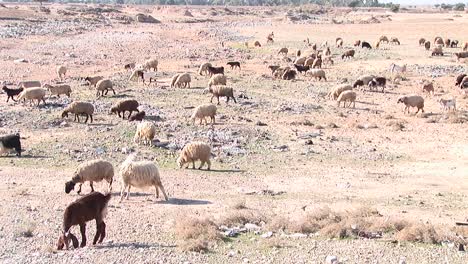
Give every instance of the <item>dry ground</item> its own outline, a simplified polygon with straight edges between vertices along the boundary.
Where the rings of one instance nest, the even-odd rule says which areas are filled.
[[[32,107],[5,101],[5,95],[0,103],[0,133],[4,134],[19,131],[23,138],[24,157],[1,157],[0,214],[0,261],[4,263],[62,263],[66,261],[104,263],[206,263],[232,262],[283,263],[323,263],[327,255],[336,255],[344,263],[395,263],[404,256],[408,263],[467,263],[467,255],[450,246],[412,243],[391,243],[392,233],[379,240],[330,240],[319,234],[291,239],[288,234],[267,228],[269,222],[280,216],[295,222],[322,205],[337,210],[349,210],[361,206],[375,208],[384,216],[451,229],[455,221],[465,220],[468,184],[465,179],[468,166],[467,125],[467,98],[459,94],[454,86],[454,76],[467,70],[466,62],[456,62],[450,53],[461,49],[447,49],[447,56],[434,58],[416,43],[421,36],[431,39],[437,35],[467,41],[468,37],[461,29],[468,26],[468,14],[391,14],[391,20],[376,24],[330,24],[328,15],[318,16],[318,24],[294,24],[284,19],[284,11],[275,8],[272,15],[266,15],[263,9],[243,8],[244,14],[228,15],[220,8],[189,8],[196,19],[213,19],[213,22],[184,23],[183,9],[128,6],[120,9],[124,14],[151,13],[161,24],[120,24],[112,20],[108,24],[63,34],[31,35],[0,40],[0,79],[12,82],[37,79],[46,82],[55,79],[55,65],[62,64],[69,68],[68,82],[73,86],[72,98],[49,99],[46,107]],[[64,185],[79,162],[98,157],[111,160],[116,167],[125,159],[122,148],[138,150],[140,159],[155,160],[160,168],[163,183],[171,198],[168,202],[154,201],[153,190],[139,190],[128,201],[118,204],[120,184],[116,181],[107,219],[107,238],[102,245],[71,251],[54,252],[55,243],[60,233],[63,209],[79,195],[64,194]],[[382,34],[399,37],[402,46],[383,45],[383,49],[367,51],[358,48],[355,60],[343,61],[337,57],[345,50],[332,47],[336,65],[326,67],[327,82],[317,82],[301,75],[293,82],[270,79],[267,64],[285,64],[275,52],[282,46],[308,53],[303,41],[307,36],[314,43],[333,42],[336,37],[343,37],[347,48],[357,39],[373,42]],[[183,239],[178,237],[174,228],[178,220],[189,217],[207,218],[222,224],[228,214],[237,214],[239,210],[254,212],[257,223],[266,225],[261,231],[275,231],[273,238],[265,239],[250,233],[214,243],[207,254],[183,252]],[[209,95],[202,93],[208,78],[196,74],[198,65],[206,61],[222,66],[229,60],[241,60],[242,71],[226,69],[228,81],[235,90],[238,104],[221,102],[217,124],[213,126],[192,125],[189,119],[193,107],[209,101]],[[389,76],[387,69],[392,62],[408,65],[409,73],[400,84],[389,83],[386,94],[359,90],[355,109],[340,108],[324,97],[330,88],[346,80],[350,83],[361,74],[371,73]],[[135,125],[108,114],[110,105],[122,98],[136,98],[158,127],[157,140],[168,144],[166,148],[136,146],[132,141]],[[178,151],[184,144],[194,140],[203,140],[213,145],[215,157],[211,172],[177,169],[175,161]],[[410,93],[422,94],[417,80],[434,77],[436,96],[426,96],[426,115],[403,115],[403,105],[396,103],[399,96]],[[160,59],[158,87],[127,81],[129,74],[122,69],[125,63],[142,61],[152,56]],[[60,119],[61,110],[71,101],[79,99],[92,101],[98,110],[93,124],[80,124]],[[7,5],[7,9],[0,9],[0,17],[54,20],[62,17],[55,12],[67,6],[50,4],[51,15],[33,12],[28,5]],[[117,95],[96,99],[95,92],[80,82],[80,77],[97,74],[110,77],[117,83]],[[173,73],[192,72],[192,89],[169,89],[168,82]],[[436,101],[439,97],[457,97],[458,114],[452,115],[443,114]],[[243,42],[264,41],[267,33],[275,32],[275,43],[258,48],[245,48]],[[381,12],[353,12],[344,17],[348,19],[387,14]],[[262,195],[263,189],[284,193],[276,196]],[[95,231],[94,224],[88,224],[88,241]],[[2,27],[23,21],[1,20]],[[248,209],[233,209],[238,202]],[[23,57],[29,63],[13,63]]]

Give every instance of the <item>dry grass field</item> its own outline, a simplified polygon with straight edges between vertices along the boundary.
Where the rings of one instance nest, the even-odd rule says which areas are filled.
[[[468,72],[468,60],[457,61],[453,55],[467,41],[468,13],[421,12],[390,13],[385,10],[362,10],[302,8],[110,6],[47,4],[50,13],[40,12],[37,5],[7,5],[0,10],[0,79],[11,87],[22,80],[38,80],[43,83],[59,81],[55,71],[57,64],[69,68],[65,82],[73,88],[71,97],[47,97],[47,105],[38,107],[6,100],[6,94],[0,94],[0,135],[20,132],[24,151],[19,159],[12,154],[0,156],[0,263],[326,263],[327,256],[336,256],[340,263],[397,263],[403,258],[408,263],[468,263],[468,256],[458,248],[465,243],[468,228],[456,227],[454,222],[467,220],[468,172],[468,99],[454,84],[456,75]],[[96,229],[93,221],[87,224],[88,246],[80,249],[56,251],[56,242],[62,231],[63,212],[67,205],[81,196],[75,193],[65,194],[64,186],[79,163],[100,157],[113,162],[116,172],[130,151],[137,151],[137,159],[154,161],[159,168],[162,182],[170,198],[168,202],[154,198],[154,189],[133,189],[130,199],[119,203],[121,183],[117,172],[106,219],[107,236],[102,244],[90,245]],[[267,65],[293,65],[277,53],[282,46],[289,49],[288,57],[294,59],[296,49],[310,55],[313,49],[304,42],[306,38],[319,46],[328,41],[335,63],[323,67],[327,75],[327,81],[318,81],[300,73],[294,81],[273,79]],[[193,125],[190,119],[194,107],[209,102],[211,95],[204,93],[209,77],[198,75],[198,66],[205,62],[224,67],[229,86],[234,88],[237,103],[221,100],[215,125]],[[132,143],[137,124],[108,113],[112,104],[123,99],[135,99],[158,129],[153,147]],[[340,83],[352,83],[363,73],[389,77],[385,94],[357,88],[356,108],[343,108],[325,95]],[[212,170],[178,169],[176,160],[182,147],[190,141],[205,141],[213,147]],[[150,85],[128,80],[131,72],[124,70],[124,65],[132,62],[141,63],[150,57],[159,59],[157,85]],[[94,123],[74,123],[72,118],[61,119],[61,112],[71,102],[77,100],[91,101],[95,108]],[[459,48],[444,48],[445,56],[433,56],[417,43],[422,36],[432,42],[435,36],[460,40]],[[114,82],[117,94],[97,98],[82,78],[97,75],[105,76]],[[399,97],[407,94],[421,94],[425,100],[424,114],[403,114],[404,105],[397,103]],[[373,46],[381,35],[398,37],[402,45],[382,44],[379,49],[354,48],[354,40],[366,40]],[[170,88],[170,81],[174,73],[190,72],[192,79],[191,88]],[[437,99],[454,97],[458,103],[454,114],[442,110]],[[391,81],[390,63],[408,66],[401,80]],[[139,13],[150,14],[162,23],[139,23],[131,20]],[[435,95],[422,94],[421,79],[434,81]],[[342,60],[341,54],[352,47],[356,50],[354,59]],[[227,61],[240,61],[242,69],[230,70]],[[336,37],[344,38],[344,48],[335,47]],[[275,42],[266,44],[266,36],[273,30]],[[106,191],[106,184],[94,184],[97,191]],[[82,196],[90,191],[89,185],[84,183]],[[79,227],[71,229],[80,240]],[[255,40],[262,42],[262,47],[252,47]]]

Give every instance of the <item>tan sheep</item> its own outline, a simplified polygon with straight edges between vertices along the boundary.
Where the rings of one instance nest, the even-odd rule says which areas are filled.
[[[319,81],[323,79],[326,81],[327,80],[326,77],[325,71],[321,69],[312,69],[308,71],[307,74],[314,78],[319,80]]]
[[[99,81],[104,79],[104,77],[102,76],[95,76],[93,77],[87,77],[86,76],[85,81],[91,86],[97,87],[96,86]]]
[[[72,91],[70,85],[61,84],[57,85],[44,84],[42,87],[48,90],[49,90],[50,94],[49,99],[50,97],[50,96],[55,95],[58,97],[63,94],[67,95],[69,98]]]
[[[419,40],[419,44],[420,46],[424,45],[426,41],[425,38],[420,38]]]
[[[37,106],[39,106],[40,102],[43,101],[44,105],[46,104],[45,100],[46,90],[40,87],[31,87],[33,88],[28,88],[23,90],[18,96],[18,101],[24,100],[29,100],[31,103],[33,100],[37,100]]]
[[[211,164],[210,160],[211,152],[211,148],[208,144],[201,142],[192,142],[184,146],[177,160],[177,164],[181,169],[187,163],[186,169],[191,162],[194,170],[195,168],[195,161],[201,160],[201,163],[198,169],[202,169],[202,168],[206,162],[208,166],[207,170],[210,170]]]
[[[171,80],[171,84],[170,87],[173,88],[171,87],[176,87],[176,82],[178,78],[180,75],[181,74],[177,74],[173,75],[173,76]]]
[[[400,43],[399,39],[395,37],[391,37],[390,42],[391,44],[400,45]]]
[[[214,74],[210,79],[208,83],[208,88],[211,88],[212,86],[221,85],[226,85],[227,81],[227,79],[225,75],[221,74]]]
[[[186,87],[190,88],[191,78],[190,74],[188,73],[182,73],[184,74],[180,74],[175,82],[174,86],[188,88]]]
[[[406,95],[408,96],[403,96],[398,99],[397,103],[401,103],[405,104],[405,106],[404,113],[408,112],[409,114],[409,108],[411,107],[415,107],[417,108],[416,115],[421,109],[424,114],[424,98],[418,95]]]
[[[76,116],[74,116],[74,121],[76,121],[81,122],[79,120],[79,116],[81,115],[85,115],[86,117],[85,123],[87,123],[89,117],[91,120],[91,124],[93,121],[94,106],[91,103],[82,101],[75,101],[70,104],[66,107],[62,113],[62,118],[68,117],[68,113],[72,113]]]
[[[290,70],[292,69],[288,66],[285,67],[280,67],[275,70],[273,74],[273,77],[276,78],[281,78],[285,72],[289,71]]]
[[[205,75],[209,74],[208,67],[212,67],[212,64],[208,62],[206,62],[201,65],[200,65],[198,73],[200,75],[204,75],[205,73]]]
[[[97,94],[95,95],[99,96],[97,97],[107,95],[108,91],[111,89],[114,95],[116,94],[114,89],[113,88],[113,84],[111,80],[107,79],[104,79],[99,81],[98,82],[96,85]]]
[[[158,60],[156,59],[150,59],[146,61],[141,65],[141,66],[143,70],[149,70],[153,69],[154,71],[158,71]]]
[[[454,54],[457,59],[457,61],[460,61],[460,59],[467,58],[468,58],[468,51],[464,51],[466,52],[458,52],[454,53]]]
[[[339,85],[333,88],[327,95],[330,99],[336,100],[343,91],[351,90],[353,89],[351,85],[345,84],[341,84],[343,85]]]
[[[434,87],[432,82],[424,82],[422,86],[422,91],[434,95]]]
[[[24,89],[28,88],[37,87],[41,87],[41,82],[39,81],[21,81],[23,82],[19,82],[18,87],[20,88],[24,88]]]
[[[217,110],[216,106],[212,104],[204,104],[197,107],[196,107],[191,117],[193,124],[195,124],[196,119],[200,119],[200,126],[203,122],[204,121],[206,125],[207,123],[206,117],[210,117],[212,125],[213,124],[215,124],[215,118]]]
[[[317,57],[314,61],[312,65],[312,68],[321,68],[322,66],[322,61],[321,57]]]
[[[305,66],[313,67],[312,66],[315,60],[315,58],[309,57],[305,60],[304,65]]]
[[[73,177],[71,181],[66,182],[65,187],[65,191],[68,195],[74,188],[77,183],[79,183],[79,189],[76,193],[80,194],[82,185],[84,182],[89,181],[91,192],[94,192],[93,182],[99,182],[105,180],[109,183],[108,187],[108,191],[111,191],[112,187],[113,180],[114,174],[114,170],[113,166],[110,162],[103,160],[100,159],[96,160],[91,160],[80,164],[74,172]]]
[[[443,54],[443,48],[441,46],[437,46],[433,48],[432,51],[432,56],[443,56],[444,52]]]
[[[284,48],[280,48],[278,52],[278,54],[282,54],[286,56],[288,53],[288,48],[282,47]]]
[[[389,43],[389,40],[387,36],[383,35],[381,37],[380,35],[379,42],[379,43],[386,42],[384,43]]]
[[[154,138],[156,134],[156,127],[153,122],[145,121],[141,121],[137,126],[136,132],[134,136],[134,143],[138,143],[142,142],[145,146],[147,144],[151,146]]]
[[[341,38],[337,38],[336,41],[336,46],[340,48],[343,46],[343,39]]]
[[[297,65],[304,65],[304,64],[307,59],[307,57],[299,57],[295,59],[293,63]]]
[[[64,79],[67,72],[67,68],[64,66],[57,66],[56,71],[58,76],[61,81],[63,77]]]
[[[217,99],[217,104],[219,105],[220,103],[219,98],[222,97],[226,97],[227,99],[226,101],[227,105],[231,97],[236,104],[237,102],[233,94],[233,87],[217,86],[215,87],[210,87],[205,89],[204,92],[206,93],[208,92],[212,94],[210,101],[212,103],[213,98],[216,97]]]
[[[342,55],[342,59],[344,60],[346,58],[350,59],[350,58],[354,57],[355,53],[355,50],[353,49],[352,49],[345,51]]]
[[[440,45],[444,46],[445,43],[444,42],[442,38],[440,37],[436,37],[434,40],[434,44],[436,45]]]
[[[431,46],[431,45],[430,41],[426,41],[424,45],[424,46],[426,50],[430,50]]]
[[[339,107],[341,102],[343,102],[343,107],[346,107],[346,102],[350,102],[348,106],[349,107],[350,107],[352,102],[353,104],[353,109],[355,106],[355,101],[357,96],[355,92],[351,90],[346,90],[341,93],[337,99],[338,107]]]

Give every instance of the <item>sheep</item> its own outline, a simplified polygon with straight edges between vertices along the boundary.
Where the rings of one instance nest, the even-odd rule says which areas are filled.
[[[12,97],[17,96],[25,89],[23,88],[13,89],[6,87],[8,86],[3,86],[2,90],[7,94],[7,101],[5,102],[8,102],[10,98],[15,102],[17,101]]]
[[[426,41],[424,45],[424,46],[426,50],[430,50],[431,46],[431,45],[430,41]]]
[[[367,42],[363,41],[361,44],[361,48],[365,48],[372,49],[371,45]]]
[[[72,240],[73,247],[78,249],[78,240],[70,231],[71,226],[80,225],[82,240],[80,247],[86,246],[86,222],[93,220],[96,220],[97,231],[92,244],[101,243],[106,235],[105,228],[106,230],[106,226],[104,219],[107,213],[107,205],[112,195],[110,192],[104,195],[104,194],[97,192],[93,192],[85,196],[84,196],[68,205],[64,212],[63,221],[63,227],[62,234],[59,238],[57,245],[57,250],[62,250],[64,246],[68,251],[70,240]]]
[[[440,37],[436,37],[434,40],[434,44],[437,45],[441,45],[443,46],[445,44],[442,38]]]
[[[432,82],[424,82],[422,85],[422,92],[426,92],[430,94],[434,95],[434,86]]]
[[[332,65],[334,64],[334,60],[333,60],[332,56],[324,56],[322,60],[323,64],[326,64],[324,63]]]
[[[358,40],[354,42],[353,46],[355,47],[359,47],[361,44],[361,42],[362,41]]]
[[[294,64],[294,66],[297,70],[299,73],[303,73],[305,74],[310,68],[309,66],[305,66],[299,65]]]
[[[64,78],[67,72],[67,68],[64,66],[57,66],[56,71],[58,76],[61,81],[63,76]]]
[[[458,52],[453,54],[456,56],[457,60],[458,61],[463,58],[468,58],[468,51],[464,52]]]
[[[407,65],[405,64],[402,66],[400,66],[394,63],[392,63],[389,68],[389,69],[392,74],[395,73],[402,73],[406,72],[407,68]]]
[[[444,46],[448,48],[449,46],[450,48],[451,40],[450,39],[445,39],[444,44],[446,45]]]
[[[145,84],[145,80],[149,80],[149,85],[154,81],[156,84],[156,79],[157,73],[155,72],[146,72],[142,70],[138,69],[135,69],[132,73],[129,79],[130,80],[135,79],[133,78],[138,78],[142,80],[143,84]]]
[[[297,50],[296,53],[296,57],[300,57],[301,55],[301,50]]]
[[[432,56],[441,56],[445,55],[443,53],[442,47],[438,46],[437,46],[433,48],[432,51]]]
[[[180,169],[186,164],[188,165],[184,168],[187,168],[189,163],[192,163],[192,169],[195,169],[195,162],[199,160],[201,163],[198,169],[201,170],[205,163],[207,163],[207,170],[211,170],[211,164],[210,160],[211,152],[211,148],[208,144],[201,142],[192,142],[184,146],[177,160],[177,163]]]
[[[382,91],[383,93],[386,85],[386,81],[387,81],[385,77],[376,77],[369,81],[368,86],[371,91],[375,89],[373,88],[377,89],[378,86],[382,87]]]
[[[347,84],[342,84],[333,88],[327,95],[330,99],[336,100],[343,91],[352,90],[352,86]]]
[[[201,64],[199,68],[198,74],[201,75],[210,73],[208,71],[208,67],[211,67],[212,65],[212,64],[208,62],[204,62],[206,63]]]
[[[330,56],[331,55],[331,51],[329,47],[328,46],[325,52],[325,56]]]
[[[186,87],[190,88],[191,78],[190,74],[188,73],[183,73],[178,76],[174,84],[174,86],[181,87],[183,86],[185,89]]]
[[[127,63],[129,64],[125,64],[124,67],[125,70],[131,70],[135,69],[136,65],[135,63]]]
[[[463,47],[463,51],[468,51],[468,42],[465,42],[464,46]]]
[[[45,100],[46,90],[40,87],[31,87],[33,88],[28,88],[23,90],[19,95],[18,97],[18,101],[21,101],[22,99],[27,100],[32,100],[30,101],[37,100],[37,104],[39,107],[40,101],[44,101],[43,102],[45,106],[46,104]]]
[[[420,38],[419,41],[419,46],[421,46],[425,45],[426,41],[425,38]]]
[[[139,112],[138,107],[139,107],[139,103],[135,100],[129,99],[125,99],[127,100],[123,100],[119,101],[112,106],[111,109],[111,113],[113,114],[117,113],[118,117],[123,117],[121,118],[125,119],[125,112],[128,111],[129,111],[129,113],[128,117],[129,119],[133,111]],[[119,114],[122,113],[122,116]]]
[[[281,67],[278,65],[269,65],[268,68],[269,69],[271,70],[271,74],[273,75],[275,71],[279,68]]]
[[[307,59],[307,57],[299,57],[294,60],[293,64],[298,65],[304,65],[304,64]]]
[[[259,41],[255,41],[254,44],[255,47],[261,47],[262,46]]]
[[[226,85],[227,81],[225,75],[221,74],[214,74],[210,79],[208,83],[208,88],[210,88],[214,85]]]
[[[212,104],[204,104],[197,107],[196,107],[191,117],[193,124],[195,124],[196,119],[200,119],[200,126],[203,122],[204,120],[205,124],[207,124],[206,117],[210,117],[213,125],[215,122],[215,118],[217,110],[216,106]]]
[[[37,87],[41,87],[41,82],[39,81],[21,81],[20,83],[19,81],[18,87],[21,88],[25,89],[28,88]]]
[[[381,37],[380,35],[379,42],[380,43],[384,42],[388,44],[389,42],[388,37],[384,35],[382,35]]]
[[[317,57],[314,61],[312,65],[312,68],[321,68],[322,66],[322,61],[321,57]]]
[[[219,86],[215,87],[210,87],[205,89],[204,92],[204,93],[208,93],[208,92],[212,94],[210,101],[211,104],[214,97],[218,98],[217,99],[217,104],[219,105],[220,103],[219,98],[222,97],[226,97],[226,103],[227,105],[231,97],[236,104],[237,102],[233,93],[233,88],[229,87]]]
[[[325,71],[321,69],[310,69],[312,70],[308,71],[308,75],[310,75],[310,76],[315,78],[319,80],[319,81],[323,79],[326,81],[327,80],[326,77]]]
[[[460,85],[460,89],[463,89],[467,87],[468,85],[468,76],[466,76],[461,80]]]
[[[180,75],[181,74],[177,74],[173,75],[173,76],[171,80],[171,84],[170,87],[173,88],[171,87],[176,87],[176,82],[178,78]]]
[[[235,69],[237,67],[240,71],[241,69],[241,67],[240,62],[234,61],[229,61],[231,62],[227,62],[227,66],[228,65],[232,68],[230,69]]]
[[[337,38],[335,44],[336,42],[336,46],[340,48],[343,46],[343,39],[341,38]]]
[[[224,67],[220,66],[222,67],[214,67],[208,66],[208,71],[210,76],[214,75],[215,74],[224,74]]]
[[[273,38],[274,36],[273,32],[271,32],[267,37],[267,43],[273,43],[274,42]]]
[[[343,56],[341,56],[343,60],[346,58],[350,58],[354,57],[355,53],[355,50],[351,49],[346,51],[341,55]]]
[[[408,96],[403,96],[398,99],[397,103],[401,103],[405,104],[404,114],[407,110],[409,114],[409,107],[415,107],[417,108],[416,115],[421,109],[423,114],[424,112],[424,98],[420,96],[416,95],[406,95]]]
[[[144,118],[146,114],[145,111],[141,111],[134,114],[135,115],[130,116],[129,120],[130,122],[135,121],[142,121]]]
[[[155,186],[155,198],[158,199],[159,197],[159,189],[160,189],[166,201],[168,201],[168,197],[162,184],[160,177],[159,170],[153,162],[147,161],[134,161],[135,154],[133,154],[128,156],[126,160],[121,164],[119,172],[121,176],[121,184],[122,186],[120,198],[120,202],[122,202],[124,195],[125,189],[127,189],[126,199],[128,200],[130,195],[130,190],[131,186],[140,188],[144,187]]]
[[[280,54],[282,54],[286,56],[288,53],[288,48],[282,47],[284,48],[280,48],[278,52],[278,56]]]
[[[80,195],[82,184],[88,180],[91,188],[91,192],[94,192],[93,183],[98,182],[105,180],[108,182],[108,191],[111,191],[112,187],[113,180],[114,174],[114,170],[113,166],[110,162],[100,159],[95,160],[91,160],[80,164],[76,169],[71,180],[65,183],[65,191],[68,195],[74,188],[77,183],[79,183],[79,190],[76,192]]]
[[[373,75],[365,75],[358,77],[358,79],[354,82],[353,87],[354,88],[356,88],[360,86],[364,86],[364,85],[369,83],[375,76]]]
[[[104,79],[99,81],[98,82],[96,85],[97,94],[95,95],[99,96],[97,97],[107,95],[108,91],[111,89],[114,95],[116,94],[114,89],[113,88],[113,84],[111,80],[107,79]],[[105,94],[104,92],[105,90]]]
[[[46,89],[50,92],[50,94],[49,99],[51,95],[55,95],[59,98],[61,94],[66,94],[69,98],[72,91],[72,90],[70,85],[63,84],[53,85],[48,84],[44,84],[42,87]]]
[[[284,67],[281,67],[275,70],[275,72],[273,74],[274,78],[281,78],[285,72],[289,71],[291,68],[288,66]]]
[[[6,153],[7,153],[14,149],[16,152],[16,156],[21,157],[21,153],[22,151],[21,146],[20,135],[21,134],[17,133],[15,134],[11,134],[3,136],[0,136],[0,155]]]
[[[350,102],[348,106],[349,107],[350,107],[352,102],[353,104],[353,108],[355,108],[355,101],[357,96],[355,92],[351,90],[346,90],[341,93],[337,99],[338,107],[339,107],[341,102],[343,102],[343,107],[346,107],[346,102],[348,101]]]
[[[62,118],[68,117],[68,113],[73,113],[75,116],[74,121],[76,121],[80,122],[79,118],[80,114],[86,116],[86,119],[84,123],[87,123],[89,117],[91,124],[93,121],[94,107],[91,103],[82,101],[75,101],[70,104],[66,107],[62,113]]]
[[[96,86],[96,85],[99,81],[104,79],[104,77],[102,76],[95,76],[93,77],[86,77],[84,80],[91,86],[97,87]]]
[[[138,143],[142,142],[145,146],[147,144],[151,146],[156,133],[156,127],[153,122],[145,121],[143,121],[137,125],[136,131],[134,137],[134,143]]]
[[[288,70],[283,73],[282,78],[284,80],[291,80],[295,79],[297,72],[294,70]]]
[[[376,41],[375,44],[375,49],[379,49],[380,45],[380,41]]]
[[[150,59],[146,61],[141,65],[143,66],[141,66],[143,70],[149,70],[153,69],[154,71],[158,71],[158,60],[156,59]]]
[[[396,45],[400,45],[400,43],[399,39],[395,37],[391,37],[390,42],[392,44]]]
[[[452,40],[450,44],[450,47],[453,48],[457,48],[458,46],[459,41],[457,40]]]
[[[456,110],[456,99],[454,98],[450,99],[446,99],[440,98],[438,101],[439,105],[440,104],[444,111],[450,111],[450,109],[453,109],[454,113]]]
[[[312,67],[313,64],[315,60],[315,58],[310,57],[306,59],[303,65],[306,66]]]
[[[455,86],[459,86],[462,82],[462,80],[468,75],[466,74],[461,74],[456,77],[456,81]]]

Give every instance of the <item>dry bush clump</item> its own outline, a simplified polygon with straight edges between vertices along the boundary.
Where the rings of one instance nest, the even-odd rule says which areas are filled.
[[[231,208],[234,209],[238,210],[247,209],[246,202],[246,200],[244,199],[240,200],[237,200],[232,203]]]
[[[215,223],[205,218],[197,218],[189,217],[187,218],[183,218],[177,221],[175,227],[175,231],[176,237],[182,241],[180,246],[183,251],[187,251],[204,252],[208,251],[210,242],[215,242],[221,239],[221,235],[218,231],[217,227]]]
[[[240,209],[242,210],[237,210],[228,212],[220,221],[220,225],[224,225],[229,227],[236,226],[241,226],[246,224],[247,223],[259,224],[265,220],[265,218],[259,211],[255,210],[245,209]]]
[[[405,127],[405,122],[401,120],[391,120],[386,123],[386,126],[390,127],[393,131],[402,131]]]
[[[439,243],[442,241],[441,237],[435,229],[433,225],[420,223],[414,223],[407,226],[400,231],[396,235],[396,239],[399,241],[417,242],[434,244]]]

